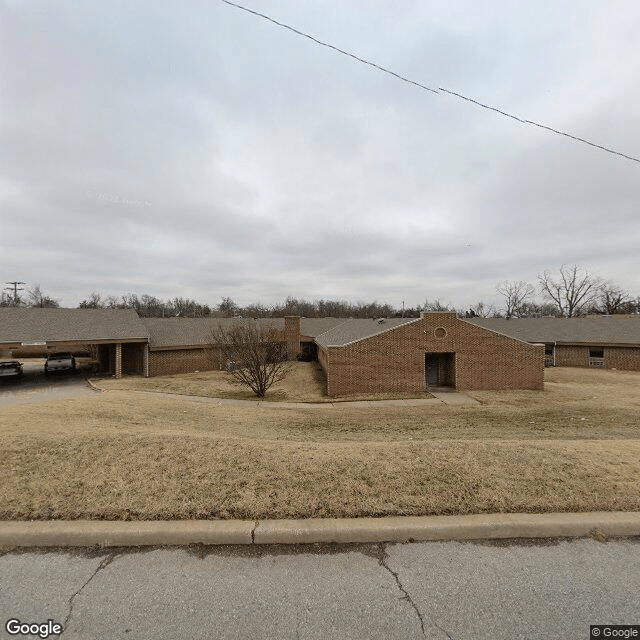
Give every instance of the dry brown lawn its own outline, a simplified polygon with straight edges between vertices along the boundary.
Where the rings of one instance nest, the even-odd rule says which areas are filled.
[[[313,362],[294,362],[288,375],[283,381],[272,387],[264,398],[258,398],[250,389],[233,383],[230,375],[224,371],[201,371],[197,373],[188,373],[170,376],[158,376],[151,378],[131,377],[117,379],[109,378],[94,381],[103,389],[118,389],[122,391],[151,391],[209,398],[224,398],[236,400],[250,400],[272,402],[344,402],[356,400],[394,400],[406,398],[431,398],[430,393],[389,393],[367,394],[342,398],[328,398],[327,393],[327,381],[320,366]]]
[[[249,518],[452,514],[457,513],[640,510],[640,373],[573,369],[549,369],[545,392],[475,392],[481,406],[451,406],[356,408],[345,405],[317,409],[241,408],[197,403],[183,397],[160,397],[116,389],[90,398],[3,407],[0,416],[0,447],[4,464],[0,482],[0,519],[92,518],[97,519]]]
[[[367,394],[338,398],[327,396],[325,375],[318,363],[294,362],[287,377],[268,391],[264,398],[258,398],[250,389],[233,383],[230,375],[223,371],[212,371],[147,378],[139,377],[129,377],[118,379],[108,378],[95,381],[101,388],[115,390],[158,392],[205,397],[246,400],[280,402],[301,402],[310,403],[413,398],[432,398],[430,394],[424,392],[412,394],[402,393]]]

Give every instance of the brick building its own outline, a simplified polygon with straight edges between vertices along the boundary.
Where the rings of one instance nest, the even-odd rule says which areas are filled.
[[[97,367],[102,371],[119,377],[123,375],[148,375],[148,331],[134,310],[31,308],[0,308],[0,351],[9,357],[13,355],[44,355],[51,352],[88,352],[92,354]]]
[[[592,316],[569,318],[546,317],[538,318],[475,318],[468,321],[475,324],[527,342],[545,344],[545,365],[550,366],[593,367],[640,371],[640,315],[613,315],[611,316]]]
[[[598,367],[627,370],[640,370],[640,316],[505,319],[485,318],[462,319],[451,313],[428,313],[419,318],[366,319],[304,318],[297,317],[252,319],[222,318],[139,318],[134,310],[74,309],[26,309],[0,308],[0,351],[6,356],[32,352],[90,350],[102,371],[116,375],[166,375],[222,368],[226,366],[212,344],[212,331],[233,322],[253,322],[276,330],[287,347],[291,360],[301,353],[308,358],[317,357],[326,374],[329,396],[392,391],[415,392],[431,386],[444,385],[461,389],[543,389],[543,365]]]
[[[468,322],[457,317],[455,313],[425,313],[418,319],[347,320],[316,336],[319,362],[327,375],[328,396],[350,395],[360,393],[397,392],[417,392],[432,386],[446,385],[461,390],[488,389],[544,389],[543,345],[533,345]]]
[[[141,318],[149,333],[149,376],[166,375],[216,369],[224,369],[225,365],[212,343],[212,333],[219,327],[225,327],[237,322],[254,322],[265,328],[275,329],[282,341],[286,342],[290,359],[294,359],[301,353],[306,353],[313,360],[317,355],[315,337],[320,333],[344,321],[344,319],[326,318],[301,318],[297,316],[288,316],[284,318],[265,318],[251,319],[229,318]]]
[[[179,374],[224,368],[226,363],[222,362],[220,355],[213,345],[213,333],[220,327],[230,326],[233,322],[255,322],[266,328],[276,329],[284,342],[284,318],[248,319],[222,318],[189,318],[175,317],[173,318],[141,318],[148,331],[149,371],[150,376]]]

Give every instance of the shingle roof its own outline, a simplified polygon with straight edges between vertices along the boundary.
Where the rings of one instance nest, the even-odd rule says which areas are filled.
[[[559,318],[474,318],[467,321],[527,342],[577,344],[640,345],[640,316],[601,316],[597,317]]]
[[[254,321],[263,326],[272,327],[278,330],[284,330],[284,318],[243,319],[229,318],[142,318],[141,320],[148,330],[150,349],[157,349],[175,347],[201,347],[211,344],[211,333],[219,327],[240,321],[245,322]]]
[[[338,318],[327,317],[323,318],[301,318],[300,325],[300,330],[301,336],[305,336],[313,338],[346,321],[346,318]]]
[[[134,310],[77,309],[39,308],[0,308],[0,343],[55,342],[118,340],[147,339],[148,331]]]
[[[385,319],[381,322],[377,319],[353,319],[347,320],[316,336],[316,343],[323,347],[340,347],[386,332],[404,324],[418,321],[418,318],[393,318],[389,319]]]

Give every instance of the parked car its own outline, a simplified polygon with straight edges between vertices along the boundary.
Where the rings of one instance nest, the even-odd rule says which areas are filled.
[[[19,361],[14,360],[8,361],[0,362],[0,379],[2,380],[10,378],[22,378],[24,374],[22,365]]]
[[[48,355],[44,367],[45,375],[56,371],[76,371],[76,362],[74,356],[70,353],[62,352],[60,353],[53,353]]]

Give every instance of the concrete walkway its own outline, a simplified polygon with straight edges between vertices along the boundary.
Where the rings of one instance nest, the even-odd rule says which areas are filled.
[[[142,393],[155,396],[180,398],[191,401],[222,406],[253,407],[279,409],[326,409],[343,407],[348,408],[410,407],[446,405],[478,405],[478,401],[459,391],[451,390],[450,391],[436,392],[430,391],[432,398],[398,399],[393,400],[343,401],[315,403],[307,402],[286,402],[251,400],[241,400],[179,394],[167,392],[145,391],[133,391],[137,393]],[[99,389],[98,385],[93,385],[95,389]]]

